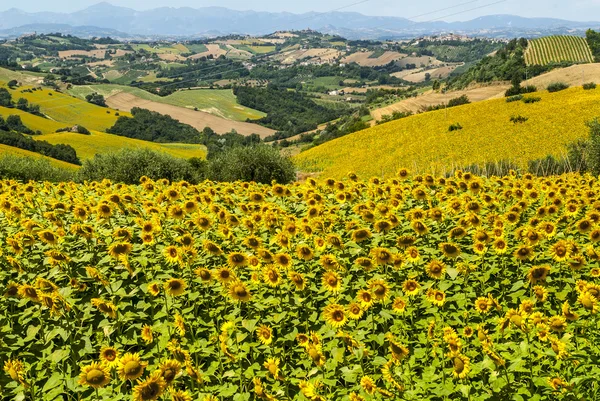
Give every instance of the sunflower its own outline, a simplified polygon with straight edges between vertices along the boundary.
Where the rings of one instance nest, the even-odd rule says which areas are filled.
[[[143,341],[147,344],[151,344],[154,340],[153,335],[153,331],[152,327],[148,325],[144,325],[142,328],[141,333],[141,337]]]
[[[166,381],[167,386],[171,384],[177,377],[181,372],[182,366],[180,362],[176,360],[168,360],[161,364],[160,364],[158,368],[161,373],[162,378]]]
[[[133,401],[148,401],[157,400],[163,393],[167,386],[167,384],[161,375],[161,371],[156,371],[144,380],[138,379],[138,383],[133,389]]]
[[[463,355],[458,355],[453,358],[453,374],[455,378],[463,379],[467,376],[470,370],[470,359]]]
[[[176,390],[178,391],[172,391],[171,394],[171,401],[192,401],[193,399],[191,395],[190,395],[188,391],[180,390]]]
[[[43,242],[50,245],[56,245],[59,241],[59,236],[55,233],[49,230],[45,230],[38,232],[38,238]]]
[[[401,313],[405,311],[407,304],[405,300],[400,297],[396,297],[393,302],[392,307],[392,309],[396,312]]]
[[[567,260],[570,256],[570,248],[568,242],[563,240],[559,240],[559,241],[552,245],[549,251],[551,256],[556,261],[563,261]]]
[[[99,357],[105,366],[112,369],[118,365],[118,361],[119,353],[116,348],[108,346],[101,349]]]
[[[354,243],[359,243],[368,239],[371,238],[372,234],[368,229],[364,228],[359,228],[361,229],[356,229],[352,231],[351,236],[352,241],[356,242]]]
[[[259,340],[263,345],[269,345],[272,343],[273,337],[272,329],[269,326],[265,325],[260,325],[257,329],[256,333]]]
[[[242,267],[247,265],[248,261],[248,260],[247,256],[242,253],[238,252],[233,252],[228,255],[227,259],[230,266],[235,267]]]
[[[132,249],[133,248],[131,244],[127,242],[118,242],[113,244],[109,247],[108,252],[110,256],[116,259],[120,259],[127,256],[127,255],[131,253]]]
[[[186,331],[185,326],[185,322],[183,318],[180,314],[176,313],[174,317],[174,325],[177,329],[180,336],[184,336]]]
[[[434,260],[427,265],[426,270],[427,274],[432,278],[436,279],[440,279],[444,277],[446,271],[446,267],[444,263],[440,261]]]
[[[289,254],[285,253],[279,253],[274,256],[274,260],[277,265],[283,268],[289,268],[292,264],[292,258]]]
[[[4,362],[3,370],[10,376],[13,381],[16,381],[25,386],[25,368],[23,364],[20,360],[16,359],[10,359]]]
[[[551,269],[551,265],[543,265],[539,266],[535,266],[530,268],[527,274],[528,280],[533,284],[546,281],[546,279]]]
[[[244,283],[240,281],[236,281],[230,285],[229,289],[229,293],[232,298],[239,301],[246,302],[250,300],[251,294],[249,290]]]
[[[369,291],[374,297],[378,301],[385,301],[388,297],[390,292],[390,288],[386,281],[381,279],[374,279],[369,282]]]
[[[380,265],[384,265],[392,262],[393,258],[392,254],[388,249],[384,248],[375,248],[371,250],[371,254],[374,256],[376,263]]]
[[[355,302],[351,302],[347,307],[348,317],[353,320],[357,320],[361,318],[363,315],[364,311],[359,303]]]
[[[268,358],[264,363],[263,365],[274,378],[279,378],[279,369],[280,359],[278,358]]]
[[[524,261],[533,259],[534,255],[534,253],[532,247],[524,245],[522,245],[516,249],[513,254],[513,256],[517,259],[521,261]]]
[[[108,204],[104,203],[101,203],[96,209],[96,213],[99,218],[107,218],[111,217],[113,213],[112,209]]]
[[[361,386],[367,394],[372,395],[377,391],[377,387],[374,381],[371,377],[367,376],[363,376],[360,381]]]
[[[406,235],[398,237],[397,242],[398,247],[405,249],[415,244],[416,238],[413,236],[409,236]]]
[[[298,245],[296,249],[296,255],[301,259],[307,261],[312,260],[314,256],[314,252],[313,249],[306,245]]]
[[[403,282],[402,287],[402,288],[404,292],[407,296],[413,296],[418,294],[420,290],[420,286],[418,282],[412,279],[408,279]]]
[[[408,261],[412,263],[417,263],[420,259],[420,253],[418,249],[414,246],[409,246],[405,251],[405,255]]]
[[[346,313],[344,307],[338,304],[330,304],[324,308],[323,312],[323,316],[326,322],[330,325],[335,328],[340,328],[344,326],[347,322],[347,318]]]
[[[322,281],[323,286],[326,290],[335,294],[339,293],[341,289],[342,281],[339,275],[335,272],[328,271],[323,274]]]
[[[23,284],[18,286],[18,289],[17,294],[22,298],[27,298],[31,300],[31,301],[38,302],[40,298],[40,294],[36,288],[28,284]]]
[[[147,365],[146,362],[141,361],[139,354],[135,353],[127,353],[120,358],[118,366],[118,373],[122,380],[134,380],[142,376],[143,372]]]
[[[488,313],[491,309],[491,304],[489,303],[489,299],[486,297],[479,297],[475,302],[475,308],[479,313],[484,314]]]
[[[301,291],[304,290],[306,283],[304,276],[300,273],[292,271],[290,271],[289,274],[289,278],[294,284],[296,288],[296,289]]]
[[[156,297],[157,296],[160,294],[160,287],[159,283],[155,282],[151,282],[153,283],[148,284],[147,290],[151,295]]]
[[[280,272],[278,268],[274,266],[268,266],[270,267],[265,268],[263,272],[263,279],[265,283],[271,287],[277,287],[280,285],[282,281],[282,277]]]
[[[370,291],[364,290],[360,290],[357,295],[357,299],[360,305],[363,309],[367,309],[371,307],[373,305],[374,301],[373,297]]]
[[[234,273],[229,267],[225,266],[216,271],[216,277],[219,282],[224,283],[228,283],[228,282],[236,280],[236,277]]]
[[[177,264],[182,262],[182,257],[179,250],[176,246],[168,246],[163,249],[163,256],[168,264],[173,265]]]
[[[187,286],[186,282],[182,279],[172,278],[165,282],[164,287],[167,294],[173,296],[178,296],[183,294],[184,293]]]
[[[98,298],[93,298],[91,301],[92,305],[94,306],[100,311],[108,316],[112,318],[116,318],[117,314],[117,308],[112,302],[103,300],[104,299]]]
[[[548,325],[552,331],[558,332],[562,332],[566,330],[567,326],[566,320],[564,316],[562,316],[556,315],[549,318],[548,323]]]
[[[109,383],[111,378],[110,373],[107,367],[98,362],[92,362],[91,364],[83,367],[79,376],[78,384],[89,386],[96,389],[101,388],[105,386]],[[6,371],[6,364],[5,369]]]
[[[589,292],[588,291],[584,291],[579,294],[577,301],[582,304],[582,306],[593,314],[595,314],[599,311],[598,299]]]
[[[429,300],[435,305],[439,307],[443,306],[446,300],[446,295],[443,291],[439,290],[433,290],[429,295]]]
[[[213,242],[209,240],[205,240],[203,244],[204,249],[211,255],[217,256],[222,254],[223,252],[221,248],[216,244]]]

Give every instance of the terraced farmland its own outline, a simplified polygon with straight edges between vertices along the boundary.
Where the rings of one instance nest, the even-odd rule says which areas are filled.
[[[567,61],[581,63],[592,63],[594,59],[593,55],[585,39],[581,37],[571,36],[550,36],[537,39],[531,40],[525,54],[526,65],[546,65],[553,62],[560,62]]]

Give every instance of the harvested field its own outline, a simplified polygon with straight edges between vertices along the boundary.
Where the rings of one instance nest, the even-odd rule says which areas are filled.
[[[106,50],[99,49],[97,50],[93,50],[89,51],[79,50],[59,51],[58,53],[60,58],[68,58],[85,56],[86,57],[92,57],[102,59],[106,56]]]
[[[423,71],[423,68],[419,68],[417,69],[410,69],[397,72],[390,74],[391,76],[403,79],[407,76]]]
[[[347,87],[342,90],[347,94],[365,94],[367,91],[372,90],[383,89],[394,90],[399,88],[397,87],[386,85],[379,85],[377,86],[373,86],[365,88]]]
[[[187,58],[192,59],[197,59],[211,55],[215,58],[217,58],[222,55],[226,55],[227,51],[223,50],[218,44],[209,44],[205,45],[208,50],[204,52],[193,55]]]
[[[177,54],[167,53],[160,53],[162,54],[158,54],[158,56],[161,60],[174,62],[177,61],[184,61],[187,59]]]
[[[407,55],[395,52],[386,51],[384,54],[377,58],[370,58],[374,52],[360,52],[354,53],[344,58],[342,62],[346,63],[350,63],[355,62],[362,66],[374,67],[375,66],[382,66],[390,63],[390,62],[402,59]]]
[[[280,56],[275,57],[280,59],[283,64],[292,64],[296,62],[305,60],[310,59],[318,59],[325,62],[331,62],[341,56],[341,52],[335,49],[321,48],[305,50],[296,50],[289,52],[284,53]]]
[[[399,60],[398,64],[403,67],[409,64],[416,64],[417,68],[430,66],[438,66],[444,63],[440,61],[433,57],[427,56],[415,57],[411,56],[409,57],[405,57]]]
[[[563,82],[571,86],[579,86],[587,82],[595,82],[600,84],[600,63],[593,63],[589,64],[584,64],[574,65],[566,68],[558,69],[528,80],[523,83],[523,85],[536,85],[540,91],[546,88],[549,84],[556,82]]]
[[[106,99],[107,105],[115,109],[129,111],[135,107],[139,107],[167,115],[184,123],[192,126],[199,130],[209,127],[219,134],[229,132],[234,128],[239,134],[248,135],[255,133],[263,138],[273,134],[274,130],[250,123],[233,121],[222,118],[206,112],[198,111],[161,103],[145,100],[128,93],[123,92]]]
[[[102,61],[92,62],[85,64],[89,67],[102,67],[100,66],[107,67],[113,67],[114,65],[114,61],[112,60],[104,60]]]
[[[402,78],[405,80],[414,83],[424,82],[426,79],[426,74],[430,74],[432,80],[439,79],[445,79],[460,65],[456,64],[458,65],[445,66],[438,68],[428,70],[424,70],[407,75]]]
[[[375,120],[381,120],[383,115],[389,115],[396,111],[401,112],[411,112],[416,113],[427,107],[445,103],[452,99],[463,95],[467,95],[472,103],[493,98],[502,97],[504,93],[511,85],[501,84],[450,92],[443,94],[444,93],[429,92],[423,95],[413,98],[405,99],[397,103],[378,109],[372,111],[371,114]]]

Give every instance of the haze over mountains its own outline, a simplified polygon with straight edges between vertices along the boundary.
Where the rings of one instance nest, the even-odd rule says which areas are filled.
[[[511,15],[494,15],[481,17],[470,21],[448,23],[443,21],[415,22],[402,17],[368,16],[353,12],[331,12],[323,13],[311,12],[302,14],[249,11],[240,11],[219,7],[189,8],[175,8],[165,7],[142,11],[116,6],[103,2],[77,12],[69,13],[40,12],[29,13],[15,8],[0,12],[0,36],[10,37],[33,32],[60,32],[83,36],[104,36],[127,37],[131,36],[156,37],[194,37],[230,34],[244,34],[259,35],[271,33],[278,30],[296,30],[309,28],[355,39],[362,38],[366,39],[403,37],[450,32],[495,37],[537,36],[553,33],[582,33],[586,28],[600,28],[600,22],[579,22],[548,18],[527,18]]]

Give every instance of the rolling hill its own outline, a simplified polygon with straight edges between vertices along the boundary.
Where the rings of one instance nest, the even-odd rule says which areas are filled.
[[[49,161],[53,166],[73,170],[74,170],[80,167],[60,160],[58,160],[33,152],[10,146],[2,144],[0,144],[0,156],[5,155],[12,155],[22,157],[26,157],[36,159],[45,159]]]
[[[592,63],[594,59],[592,52],[585,38],[574,36],[548,36],[541,38],[530,40],[525,54],[525,60],[527,65],[546,65],[554,62],[557,63],[565,61],[580,63]]]
[[[260,119],[267,114],[246,107],[238,104],[235,96],[232,90],[224,89],[205,89],[178,91],[168,96],[161,97],[150,93],[142,89],[121,85],[101,84],[99,85],[74,86],[67,92],[81,99],[85,99],[85,96],[94,92],[101,94],[106,98],[117,95],[121,93],[129,93],[141,99],[192,109],[197,108],[202,111],[227,119],[244,122],[248,119]]]
[[[448,109],[425,113],[384,124],[340,138],[308,150],[294,158],[300,170],[308,172],[320,172],[324,175],[339,178],[351,171],[362,175],[383,176],[394,174],[399,167],[407,167],[414,171],[442,173],[456,167],[491,161],[509,160],[524,166],[530,160],[544,157],[549,154],[559,156],[564,152],[566,144],[588,135],[586,122],[600,116],[600,89],[585,91],[580,88],[572,88],[556,93],[543,92],[529,95],[542,98],[538,103],[526,104],[520,101],[507,103],[505,99],[494,99]],[[509,120],[514,116],[529,118],[523,123],[514,123]],[[449,133],[449,126],[458,123],[464,128]]]

